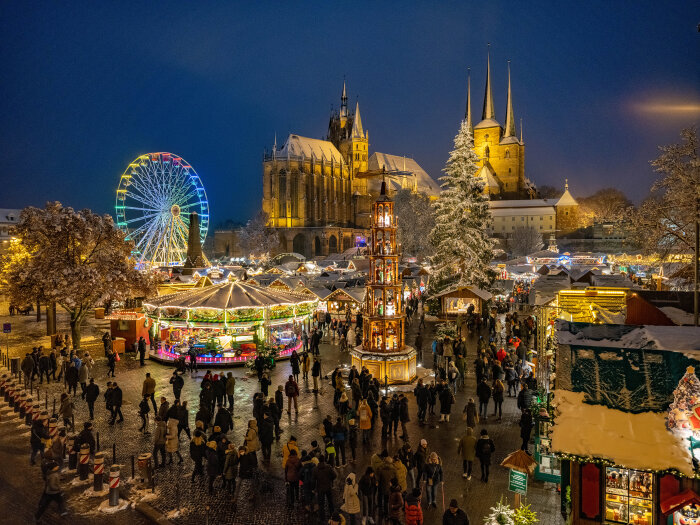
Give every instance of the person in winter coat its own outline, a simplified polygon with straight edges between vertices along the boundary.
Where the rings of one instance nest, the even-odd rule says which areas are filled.
[[[414,488],[412,492],[406,498],[405,506],[404,510],[405,522],[406,525],[423,525],[423,514],[420,502],[421,494],[420,488]]]
[[[445,384],[443,384],[439,394],[440,404],[440,412],[441,414],[440,421],[444,421],[449,422],[450,414],[452,405],[455,401],[454,395],[451,389]]]
[[[260,448],[260,442],[258,436],[258,427],[256,419],[250,419],[248,425],[248,429],[245,436],[245,445],[249,453],[252,452],[257,452]]]
[[[69,428],[73,431],[75,431],[74,422],[74,405],[72,401],[66,393],[62,393],[60,399],[59,416],[63,419],[64,427]]]
[[[402,392],[399,396],[399,420],[401,425],[402,433],[400,438],[407,441],[409,437],[408,434],[406,423],[410,421],[408,403],[408,399]]]
[[[183,459],[181,454],[179,451],[178,426],[178,419],[172,418],[167,421],[167,430],[165,448],[168,460],[168,464],[172,464],[173,460],[173,454],[176,454],[179,459],[179,464],[183,464]]]
[[[295,349],[290,356],[290,365],[292,370],[292,374],[296,382],[300,381],[299,380],[300,370],[300,360],[299,356]]]
[[[78,380],[80,384],[81,388],[81,398],[85,400],[85,395],[89,373],[89,369],[86,363],[83,364],[78,371]],[[48,376],[48,370],[47,373]]]
[[[208,491],[210,495],[213,494],[213,486],[216,479],[219,475],[220,469],[219,457],[217,451],[217,443],[214,441],[210,441],[206,443],[205,457],[207,461],[207,465],[206,469],[208,478]]]
[[[234,400],[235,386],[236,380],[231,371],[227,373],[226,387],[225,392],[226,398],[224,402],[224,407],[228,402],[228,408],[231,413],[233,410],[234,404]]]
[[[360,500],[358,495],[359,487],[356,481],[356,477],[354,473],[350,473],[347,477],[343,489],[343,503],[340,509],[348,515],[350,525],[356,525],[359,516],[361,511],[361,507]]]
[[[313,382],[313,393],[318,393],[318,383],[320,379],[321,373],[321,363],[318,358],[314,358],[313,364],[311,369]]]
[[[488,384],[485,377],[483,377],[477,387],[477,394],[479,401],[479,415],[485,423],[487,419],[487,411],[488,403],[491,397],[492,391],[491,387]]]
[[[348,420],[348,429],[347,438],[351,453],[351,463],[355,463],[356,456],[358,427],[356,419],[352,418]]]
[[[463,418],[465,421],[467,427],[475,428],[475,427],[479,420],[479,418],[474,400],[470,397],[463,410]]]
[[[327,503],[329,515],[335,511],[332,491],[333,483],[337,476],[332,466],[327,464],[324,457],[322,456],[318,458],[318,464],[315,469],[313,475],[318,499],[319,513],[321,523],[325,522],[325,504]]]
[[[96,448],[96,441],[94,436],[92,432],[93,426],[91,422],[85,422],[83,429],[78,435],[75,441],[74,446],[79,449],[83,444],[87,444],[90,448],[90,454],[94,455]]]
[[[389,502],[389,523],[392,525],[401,525],[401,517],[405,504],[401,489],[396,479],[394,479],[391,484]]]
[[[418,383],[414,390],[414,393],[418,407],[418,418],[420,424],[424,423],[428,404],[428,399],[429,395],[427,387],[426,387],[423,382],[422,378],[418,380]]]
[[[295,449],[291,449],[289,453],[286,463],[284,467],[285,479],[287,486],[287,504],[293,508],[299,502],[299,485],[301,469],[301,461]]]
[[[407,468],[400,459],[398,454],[393,457],[392,464],[394,468],[395,472],[395,479],[397,480],[402,492],[407,492]]]
[[[236,447],[233,443],[229,443],[228,448],[226,451],[223,470],[224,489],[228,489],[229,494],[234,494],[236,486],[236,478],[238,474],[239,457],[239,453]]]
[[[60,484],[59,465],[53,461],[48,464],[44,490],[41,496],[35,516],[35,522],[38,523],[41,517],[52,501],[56,502],[61,517],[68,515],[65,506],[64,499]]]
[[[526,383],[522,383],[520,392],[518,393],[517,400],[517,407],[522,411],[529,409],[532,403],[533,394]]]
[[[168,412],[170,407],[169,403],[165,397],[161,397],[160,400],[160,405],[157,411],[157,415],[164,421],[167,421],[168,417]]]
[[[68,388],[68,395],[72,391],[74,396],[77,394],[77,387],[79,380],[79,372],[75,365],[72,361],[66,371],[66,381]]]
[[[458,503],[456,499],[452,499],[449,504],[448,509],[444,511],[442,523],[444,525],[469,525],[469,520],[467,514],[463,510],[459,509]]]
[[[37,453],[39,453],[43,461],[46,443],[50,437],[48,430],[48,419],[38,419],[33,421],[30,434],[30,441],[31,449],[30,464],[35,466],[35,458]]]
[[[271,446],[274,440],[274,424],[268,413],[265,413],[259,427],[259,439],[264,460],[269,461],[271,456]]]
[[[22,371],[24,378],[25,384],[29,384],[29,380],[30,381],[35,369],[36,364],[33,358],[30,353],[26,353],[24,359],[23,359],[20,367]]]
[[[428,443],[425,439],[421,439],[415,453],[413,457],[416,470],[416,479],[419,484],[423,479],[423,474],[426,465],[429,458]]]
[[[462,477],[470,481],[471,477],[473,464],[475,457],[477,439],[473,434],[473,428],[467,427],[466,431],[460,440],[458,446],[457,453],[461,455],[463,467],[463,473]]]
[[[493,384],[492,391],[492,395],[494,402],[494,416],[497,416],[497,420],[500,421],[502,418],[502,405],[504,400],[505,390],[505,386],[501,379],[494,379]]]
[[[196,475],[204,475],[203,468],[203,460],[205,457],[206,447],[204,434],[199,430],[195,430],[192,440],[190,442],[190,456],[194,463],[194,469],[191,476],[191,481],[194,481]]]
[[[165,452],[166,436],[167,431],[165,422],[158,416],[155,417],[156,426],[153,441],[153,452],[152,452],[154,463],[157,468],[165,467],[165,462],[166,456]],[[161,462],[159,466],[158,462],[158,456],[159,452],[161,456]]]
[[[336,421],[331,430],[332,439],[334,443],[337,452],[335,460],[336,460],[336,466],[343,466],[347,465],[346,454],[346,447],[345,447],[347,436],[347,429],[341,417],[337,417]]]
[[[369,438],[370,432],[372,425],[372,411],[369,407],[366,400],[364,398],[361,402],[357,412],[359,420],[359,428],[362,432],[362,443],[369,443]]]
[[[533,427],[533,421],[532,414],[529,408],[522,411],[521,417],[519,422],[520,430],[520,436],[522,439],[521,450],[522,450],[529,454],[529,442],[531,434]]]
[[[94,378],[90,378],[89,383],[86,388],[85,393],[85,398],[88,406],[89,412],[89,419],[92,420],[94,419],[94,405],[99,395],[99,389],[98,385],[94,383]]]
[[[181,392],[184,386],[184,381],[181,375],[178,374],[177,370],[175,370],[170,378],[169,382],[172,386],[174,398],[179,401],[181,394]]]
[[[489,437],[486,429],[481,429],[480,437],[475,446],[475,455],[480,460],[481,468],[481,482],[488,482],[489,472],[492,453],[495,451],[495,446],[493,442]]]
[[[297,399],[299,395],[299,389],[298,385],[294,379],[292,375],[289,375],[288,380],[285,385],[285,393],[288,399],[288,407],[287,411],[290,415],[291,413],[292,402],[296,413],[298,416],[298,404]]]
[[[375,470],[378,481],[378,494],[379,508],[383,516],[388,518],[389,512],[389,498],[391,494],[391,482],[396,476],[396,471],[393,462],[393,458],[389,456],[385,449],[381,454],[381,462],[377,464]]]
[[[178,432],[178,440],[183,429],[190,440],[191,436],[189,425],[189,413],[187,405],[187,401],[183,401],[178,407],[177,414],[178,426],[177,424]]]
[[[214,425],[220,427],[222,433],[226,434],[233,429],[233,422],[231,414],[228,410],[224,409],[221,403],[218,406],[216,417],[215,415]]]
[[[367,467],[359,482],[359,494],[361,498],[362,516],[363,522],[366,522],[368,518],[372,519],[375,510],[378,486],[378,482],[372,467]]]
[[[111,404],[112,402],[112,418],[109,424],[113,425],[116,421],[117,416],[119,416],[118,422],[123,422],[124,420],[121,408],[123,400],[123,393],[121,389],[116,382],[113,382],[112,385]]]
[[[425,482],[428,502],[428,506],[437,507],[436,500],[436,491],[437,487],[443,480],[443,472],[440,459],[436,452],[432,452],[426,465],[423,472],[423,478]]]
[[[149,399],[147,395],[144,395],[139,405],[139,416],[142,421],[142,425],[138,430],[146,435],[150,434],[148,431],[148,413],[150,412]]]
[[[157,412],[158,408],[157,408],[154,395],[156,387],[156,381],[152,378],[150,373],[146,373],[146,376],[143,382],[142,389],[142,396],[147,396],[151,401],[153,407],[153,411]]]

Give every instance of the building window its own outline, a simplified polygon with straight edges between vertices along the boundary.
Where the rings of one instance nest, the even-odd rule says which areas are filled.
[[[484,156],[487,160],[490,156],[490,151],[488,146],[485,146],[484,152]]]
[[[286,201],[287,197],[286,186],[286,172],[282,171],[279,175],[278,182],[278,217],[286,217],[287,214],[286,209]]]
[[[510,168],[509,167],[508,172],[511,173],[512,169]]]
[[[507,159],[511,158],[510,157],[510,151],[508,150],[506,150],[505,157]],[[510,173],[510,168],[509,171]]]
[[[299,175],[293,175],[291,181],[291,213],[292,217],[299,217],[299,211],[298,207],[299,201],[299,196],[298,192],[299,184]]]

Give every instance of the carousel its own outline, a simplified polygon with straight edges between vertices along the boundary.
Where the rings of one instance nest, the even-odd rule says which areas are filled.
[[[243,365],[247,360],[255,358],[258,347],[274,348],[279,358],[288,358],[295,350],[299,351],[302,345],[301,334],[304,323],[308,323],[317,305],[316,299],[276,290],[264,289],[244,281],[233,281],[161,296],[145,301],[143,305],[147,317],[153,321],[152,336],[159,340],[157,352],[150,357],[162,362],[175,362],[188,356],[192,350],[196,353],[198,365],[215,366]]]

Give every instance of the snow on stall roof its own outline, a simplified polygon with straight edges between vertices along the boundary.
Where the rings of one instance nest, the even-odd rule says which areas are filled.
[[[677,325],[694,325],[694,315],[679,308],[668,306],[658,308]]]
[[[558,389],[554,391],[555,423],[552,427],[552,448],[554,452],[603,458],[610,460],[616,464],[643,470],[662,470],[673,468],[690,477],[694,476],[691,455],[684,438],[668,431],[666,427],[665,412],[644,412],[635,414],[609,408],[605,406],[585,403],[585,393]]]
[[[700,351],[700,327],[688,326],[658,326],[646,325],[642,326],[624,325],[571,323],[560,319],[557,323],[559,344],[582,346],[586,345],[604,347],[668,350],[683,352],[693,352],[690,356],[696,359],[700,359],[700,355],[695,352]]]
[[[414,159],[409,157],[376,152],[370,156],[368,163],[368,170],[380,170],[384,168],[388,174],[404,175],[411,177],[415,175],[419,193],[420,192],[436,196],[440,194],[440,186]]]

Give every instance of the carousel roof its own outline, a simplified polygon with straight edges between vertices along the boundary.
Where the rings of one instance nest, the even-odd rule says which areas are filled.
[[[147,300],[144,304],[154,307],[199,308],[229,309],[262,307],[297,304],[311,301],[307,298],[276,290],[266,289],[241,281],[233,281],[201,288],[192,289]]]

